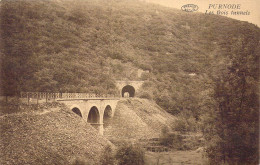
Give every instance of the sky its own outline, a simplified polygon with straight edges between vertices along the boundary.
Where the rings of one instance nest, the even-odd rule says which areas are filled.
[[[222,16],[225,16],[239,20],[244,21],[248,21],[246,22],[252,23],[260,27],[260,0],[141,0],[148,2],[162,5],[167,7],[181,9],[182,6],[188,4],[194,4],[198,6],[199,8],[197,12],[206,13],[206,10],[211,11],[213,11],[215,15],[219,9],[213,9],[209,10],[209,5],[216,4],[230,4],[235,5],[239,4],[240,5],[240,9],[221,9],[222,13],[226,11],[228,12],[228,14]],[[250,12],[250,14],[248,15],[233,15],[232,16],[231,11],[237,11]]]
[[[217,15],[217,11],[219,10],[223,13],[227,13],[227,15],[222,15],[225,16],[230,17],[238,20],[245,21],[255,24],[259,27],[260,27],[260,0],[146,0],[146,2],[154,3],[169,7],[180,9],[183,5],[190,4],[194,4],[198,6],[199,8],[197,12],[206,13],[206,10],[215,12],[213,13]],[[209,5],[213,5],[211,4],[230,4],[235,5],[239,4],[240,5],[240,9],[213,9],[209,9]],[[231,10],[236,11],[240,11],[247,12],[247,14],[250,12],[250,14],[249,15],[235,15],[231,14]]]

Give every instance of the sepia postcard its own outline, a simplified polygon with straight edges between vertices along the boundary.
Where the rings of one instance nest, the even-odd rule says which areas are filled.
[[[260,0],[0,0],[0,165],[9,165],[134,165],[259,165],[259,111],[260,17]]]

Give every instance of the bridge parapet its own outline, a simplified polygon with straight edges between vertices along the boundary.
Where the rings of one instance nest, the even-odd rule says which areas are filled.
[[[104,94],[86,93],[56,93],[38,92],[21,92],[20,95],[21,98],[26,98],[43,99],[79,99],[96,98],[100,99],[103,98],[116,98],[116,95],[112,94]]]

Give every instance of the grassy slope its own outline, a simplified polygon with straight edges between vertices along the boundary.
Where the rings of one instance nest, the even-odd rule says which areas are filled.
[[[134,140],[158,137],[160,136],[162,128],[166,127],[170,127],[175,118],[170,115],[159,107],[154,103],[145,99],[128,99],[124,100],[121,100],[118,104],[116,108],[115,114],[114,116],[107,126],[105,125],[104,133],[105,137],[112,140],[115,139],[119,140],[120,139],[130,139]]]
[[[75,114],[72,112],[58,108],[54,108],[47,111],[30,113],[28,112],[5,115],[0,117],[1,129],[1,141],[0,145],[1,151],[1,164],[69,164],[76,158],[86,159],[90,161],[94,161],[98,160],[99,155],[106,145],[111,144],[111,143],[99,135],[97,131]]]

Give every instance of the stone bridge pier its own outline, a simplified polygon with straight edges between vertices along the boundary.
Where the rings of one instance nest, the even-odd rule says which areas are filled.
[[[63,103],[68,106],[71,110],[79,116],[81,117],[95,128],[98,129],[99,133],[103,135],[104,125],[106,125],[110,118],[114,117],[115,110],[117,103],[120,100],[116,99],[78,99],[72,100],[60,99],[56,101],[58,101]]]

